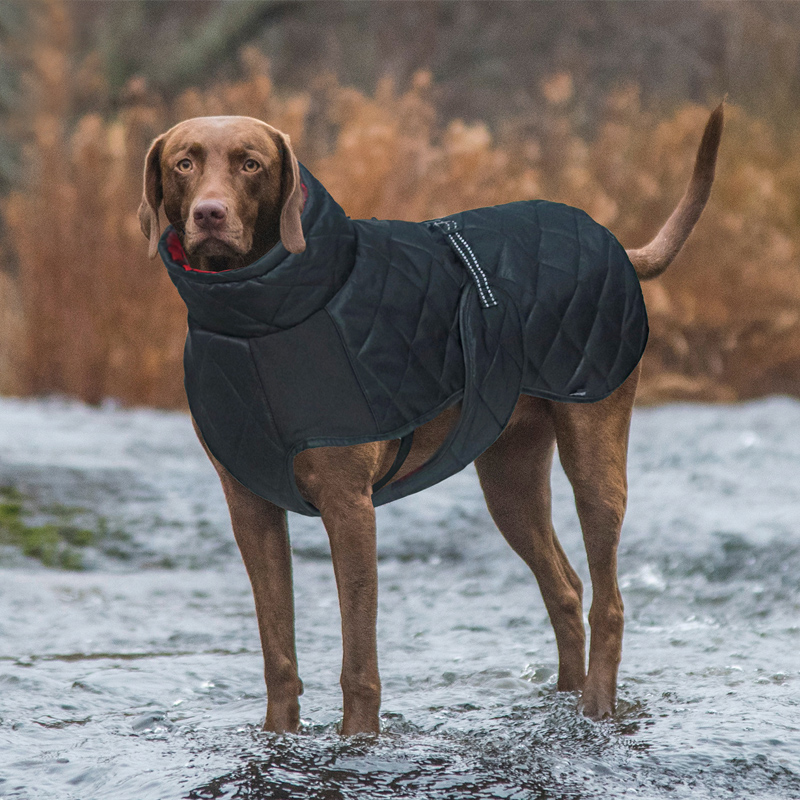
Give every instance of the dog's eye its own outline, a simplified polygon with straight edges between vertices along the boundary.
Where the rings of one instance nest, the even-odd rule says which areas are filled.
[[[243,171],[250,173],[254,173],[260,169],[260,163],[253,159],[247,159],[243,165]]]
[[[188,158],[184,158],[177,163],[176,168],[179,172],[188,172],[192,170],[193,166],[192,161]]]

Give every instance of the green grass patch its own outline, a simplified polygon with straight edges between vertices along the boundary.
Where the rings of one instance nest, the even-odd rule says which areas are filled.
[[[36,559],[46,566],[72,570],[79,570],[84,568],[82,550],[90,546],[95,546],[103,535],[105,524],[101,519],[97,532],[76,524],[76,518],[86,515],[86,509],[61,505],[37,506],[32,498],[12,486],[0,486],[0,545],[16,547],[26,556]]]

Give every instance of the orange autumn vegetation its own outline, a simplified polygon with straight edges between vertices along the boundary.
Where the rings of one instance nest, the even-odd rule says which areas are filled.
[[[591,137],[580,134],[570,114],[571,76],[557,74],[539,87],[545,99],[534,135],[523,119],[494,127],[438,117],[430,75],[422,72],[402,91],[387,80],[370,96],[325,77],[306,93],[283,95],[273,88],[264,58],[254,49],[242,53],[242,78],[187,92],[168,105],[135,80],[129,87],[126,104],[112,119],[89,114],[73,119],[69,105],[76,78],[58,41],[42,41],[33,57],[31,140],[25,155],[32,178],[3,202],[7,250],[13,251],[16,269],[0,273],[0,391],[24,395],[58,393],[94,402],[113,397],[126,403],[173,407],[183,406],[182,367],[185,310],[159,261],[149,261],[137,218],[143,157],[152,138],[179,120],[197,115],[242,114],[260,118],[289,133],[299,156],[352,216],[422,220],[473,207],[541,196],[582,207],[629,247],[646,243],[672,211],[686,184],[709,109],[687,104],[668,113],[642,108],[636,87],[621,88],[607,98],[605,115]],[[780,391],[800,396],[800,134],[782,131],[729,106],[716,183],[708,208],[681,255],[664,277],[645,286],[652,331],[639,396],[645,403],[674,399],[734,400]]]

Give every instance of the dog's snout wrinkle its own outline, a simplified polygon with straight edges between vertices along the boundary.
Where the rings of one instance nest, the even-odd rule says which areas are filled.
[[[192,217],[195,224],[200,228],[217,227],[225,222],[227,217],[227,208],[223,202],[216,200],[205,200],[196,204],[192,213]]]

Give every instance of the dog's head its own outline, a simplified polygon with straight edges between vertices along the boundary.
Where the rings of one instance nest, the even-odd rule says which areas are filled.
[[[298,164],[287,135],[258,120],[247,117],[195,117],[180,123],[154,140],[145,159],[143,198],[138,212],[142,230],[150,242],[149,255],[155,257],[160,233],[159,210],[162,204],[167,218],[179,234],[192,266],[215,271],[246,265],[265,253],[280,240],[286,249],[293,253],[304,252],[305,244],[300,217],[303,201]]]

